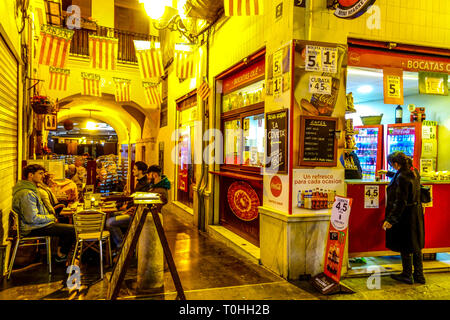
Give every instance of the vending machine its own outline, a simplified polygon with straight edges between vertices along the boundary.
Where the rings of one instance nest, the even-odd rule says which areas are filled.
[[[359,159],[362,171],[363,179],[375,179],[375,175],[378,170],[382,169],[383,163],[383,125],[366,125],[362,126],[355,126],[355,131],[359,131],[355,136],[357,150],[355,151]]]
[[[401,151],[413,158],[413,165],[422,172],[436,171],[437,165],[437,123],[434,121],[425,121],[421,122],[396,124],[391,124],[387,125],[387,133],[385,167],[388,170],[394,170],[387,162],[387,156],[394,151]]]

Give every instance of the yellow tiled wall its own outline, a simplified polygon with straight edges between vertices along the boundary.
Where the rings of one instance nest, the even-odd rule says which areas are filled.
[[[352,37],[372,40],[387,41],[433,47],[450,48],[450,0],[376,0],[372,9],[356,19],[348,20],[335,17],[332,10],[326,9],[326,0],[311,1],[313,7],[306,9],[306,16],[300,16],[302,11],[296,11],[294,19],[308,19],[308,14],[312,12],[312,23],[311,36],[312,40],[346,43],[348,37]],[[296,29],[294,33],[295,37],[302,39],[307,38],[307,30]],[[370,28],[376,16],[379,16],[380,28]]]

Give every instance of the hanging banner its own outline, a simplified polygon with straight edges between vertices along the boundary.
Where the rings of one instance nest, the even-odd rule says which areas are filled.
[[[116,102],[120,102],[131,101],[130,94],[130,86],[131,80],[129,79],[125,79],[112,77],[115,83],[115,100]]]
[[[197,90],[197,94],[199,95],[202,100],[206,100],[208,97],[210,93],[210,89],[208,83],[205,81],[203,81],[203,82]]]
[[[224,0],[224,10],[225,16],[248,16],[261,15],[264,13],[263,0]]]
[[[448,74],[441,73],[425,72],[419,72],[419,93],[422,94],[443,95],[448,96]]]
[[[159,43],[153,43],[148,41],[146,45],[149,49],[139,49],[136,45],[136,41],[134,41],[136,50],[136,55],[138,62],[142,80],[149,80],[155,78],[162,77],[164,74],[164,69],[162,59],[162,55],[161,51],[159,47]],[[142,47],[142,41],[139,41],[139,47]]]
[[[73,30],[66,29],[58,27],[46,25],[41,25],[41,40],[40,51],[39,64],[51,66],[60,68],[64,68],[66,63],[70,48],[70,43],[73,36],[74,32]]]
[[[116,70],[118,51],[118,38],[105,37],[89,35],[89,45],[90,63],[90,67],[99,69],[108,70]]]
[[[101,76],[97,74],[91,73],[86,73],[82,72],[81,75],[83,82],[82,94],[85,95],[98,96],[99,98],[102,94],[101,93]]]
[[[340,280],[342,264],[344,255],[350,211],[351,211],[352,199],[339,196],[336,196],[332,209],[328,233],[325,255],[324,268],[324,274],[331,278],[333,280],[338,283]]]
[[[49,74],[50,78],[49,83],[49,90],[67,91],[67,84],[68,78],[70,74],[70,69],[55,68],[55,67],[50,66],[49,69]]]
[[[180,79],[194,78],[195,76],[194,57],[194,53],[191,46],[185,45],[176,44],[175,47],[174,57],[175,65],[176,76]]]
[[[384,104],[403,105],[404,101],[403,92],[403,70],[399,68],[383,68],[383,84],[384,92],[383,90],[384,100]]]
[[[146,96],[147,102],[150,105],[155,105],[159,106],[162,102],[161,92],[159,84],[151,83],[147,82],[143,82],[143,85]]]
[[[358,17],[365,13],[376,0],[328,0],[328,7],[336,7],[334,14],[336,17],[346,19],[353,19]]]

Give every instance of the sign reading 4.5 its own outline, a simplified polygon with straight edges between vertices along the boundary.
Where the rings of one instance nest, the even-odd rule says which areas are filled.
[[[348,225],[349,216],[351,207],[352,199],[337,196],[336,195],[331,214],[331,223],[333,227],[337,230],[342,231],[346,229]]]

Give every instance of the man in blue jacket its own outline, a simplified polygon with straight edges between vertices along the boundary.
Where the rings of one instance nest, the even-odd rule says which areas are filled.
[[[67,255],[76,239],[75,232],[73,225],[59,223],[54,215],[50,214],[40,198],[37,186],[43,179],[45,168],[35,163],[24,168],[23,173],[25,180],[19,180],[13,188],[13,194],[12,209],[19,214],[19,229],[21,234],[28,237],[43,236],[54,236],[59,237],[59,246],[56,261],[61,262],[66,261]]]

